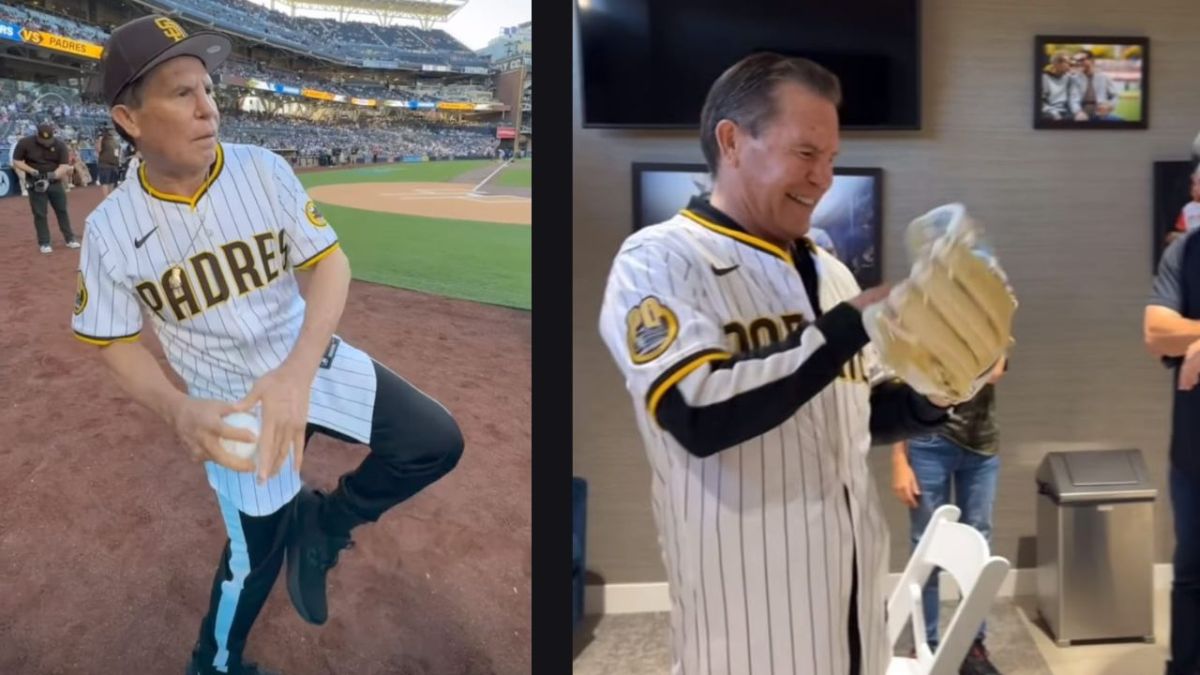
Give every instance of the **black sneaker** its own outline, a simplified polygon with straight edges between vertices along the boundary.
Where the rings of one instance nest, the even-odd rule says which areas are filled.
[[[293,517],[293,531],[287,547],[287,587],[291,601],[302,618],[309,623],[320,625],[327,621],[326,578],[329,570],[336,565],[341,550],[353,547],[353,543],[348,533],[330,534],[321,527],[318,517],[325,496],[304,486],[298,495]]]
[[[988,651],[981,640],[976,640],[968,652],[959,670],[959,675],[1001,675],[990,661]]]

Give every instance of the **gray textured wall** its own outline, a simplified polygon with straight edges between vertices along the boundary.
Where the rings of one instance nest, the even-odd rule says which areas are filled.
[[[1045,451],[1096,446],[1143,448],[1159,490],[1164,486],[1171,382],[1140,344],[1141,317],[1151,278],[1150,228],[1153,160],[1185,159],[1200,122],[1200,6],[1192,0],[1037,2],[1030,0],[925,0],[923,27],[923,131],[843,134],[840,165],[884,168],[884,275],[893,282],[905,273],[901,234],[910,218],[937,204],[962,200],[987,228],[1021,298],[1012,369],[998,389],[1003,461],[995,519],[994,549],[1021,567],[1034,566],[1034,471]],[[597,334],[596,323],[604,281],[612,256],[631,227],[630,163],[637,161],[703,161],[693,133],[582,130],[576,81],[574,120],[573,324],[574,472],[590,480],[589,569],[610,583],[664,581],[650,509],[648,466],[632,420],[631,402]],[[1034,34],[1144,35],[1151,39],[1150,129],[1146,131],[1036,131],[1031,128],[1031,53]],[[892,568],[899,571],[906,557],[907,517],[889,491],[890,469],[885,448],[876,450],[872,465],[892,523]],[[1166,493],[1161,491],[1157,519],[1158,561],[1169,561],[1171,543]]]

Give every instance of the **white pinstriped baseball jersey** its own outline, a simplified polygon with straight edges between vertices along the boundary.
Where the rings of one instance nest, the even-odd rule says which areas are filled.
[[[73,326],[76,337],[97,346],[137,339],[148,314],[173,370],[183,378],[192,397],[237,401],[248,393],[256,380],[283,363],[298,338],[306,310],[293,270],[311,266],[339,246],[335,232],[316,209],[288,164],[272,152],[255,146],[221,143],[205,184],[190,198],[160,193],[147,182],[144,169],[111,193],[87,218],[81,251]],[[369,443],[376,382],[371,358],[335,336],[311,388],[309,421]],[[292,499],[300,488],[300,478],[290,456],[281,472],[260,486],[252,473],[238,473],[208,461],[205,465],[210,485],[245,513],[256,516],[270,514]]]
[[[653,508],[671,591],[674,675],[844,675],[849,672],[849,612],[852,560],[857,560],[857,591],[863,675],[883,675],[887,663],[884,608],[888,532],[865,459],[870,445],[870,377],[877,359],[869,345],[841,368],[828,371],[832,382],[758,434],[704,457],[691,452],[660,423],[668,397],[677,396],[688,415],[724,416],[733,428],[752,410],[771,405],[780,392],[771,388],[811,362],[826,343],[790,252],[688,210],[661,224],[645,228],[627,239],[612,265],[601,314],[601,335],[625,376],[652,469]],[[796,254],[812,256],[817,270],[820,306],[825,312],[860,292],[850,271],[829,254],[812,245]]]

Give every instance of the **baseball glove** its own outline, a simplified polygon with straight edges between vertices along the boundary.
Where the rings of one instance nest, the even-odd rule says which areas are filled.
[[[1012,320],[1018,304],[1001,267],[981,240],[981,231],[960,203],[937,208],[909,223],[906,241],[913,264],[909,278],[894,287],[885,301],[867,307],[863,317],[864,328],[879,352],[884,364],[923,395],[955,403],[969,400],[986,384],[994,367],[1012,344]]]

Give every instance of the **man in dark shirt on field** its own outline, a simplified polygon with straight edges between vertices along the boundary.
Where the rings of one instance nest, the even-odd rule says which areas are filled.
[[[52,250],[47,218],[47,202],[54,208],[59,227],[69,249],[81,247],[72,231],[68,215],[66,194],[63,183],[73,170],[69,162],[70,152],[64,141],[55,137],[55,126],[50,123],[41,123],[37,128],[35,135],[20,139],[13,154],[13,166],[26,172],[26,182],[40,249],[43,254],[49,254]]]

